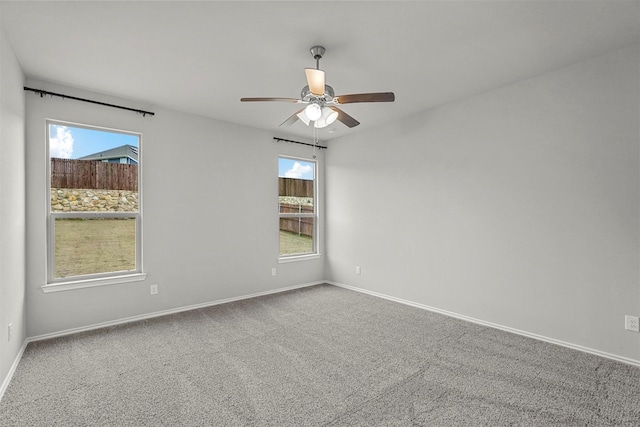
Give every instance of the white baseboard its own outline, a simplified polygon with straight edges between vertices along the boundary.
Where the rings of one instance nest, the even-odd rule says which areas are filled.
[[[640,360],[636,360],[590,348],[578,345],[517,329],[490,322],[485,321],[456,313],[421,304],[372,291],[340,283],[330,281],[326,281],[325,283],[389,300],[403,304],[437,313],[462,320],[512,333],[572,349],[591,354],[631,365],[640,367]]]
[[[261,292],[230,298],[180,307],[172,309],[149,313],[90,325],[36,336],[27,338],[26,342],[30,342],[54,338],[102,328],[154,318],[196,309],[228,303],[236,301],[258,297],[321,284],[328,282],[324,281],[318,281],[297,285]]]
[[[16,356],[12,365],[0,387],[0,402],[4,395],[15,372],[24,352],[29,341],[25,339],[19,351]]]

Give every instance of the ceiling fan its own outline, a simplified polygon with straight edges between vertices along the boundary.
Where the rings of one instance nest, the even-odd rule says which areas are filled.
[[[300,120],[307,125],[313,124],[314,128],[324,128],[337,120],[351,128],[360,124],[357,120],[336,106],[346,104],[372,102],[393,102],[395,98],[394,92],[385,92],[341,95],[335,96],[333,88],[325,83],[325,72],[319,68],[319,62],[325,52],[325,48],[321,46],[314,46],[309,50],[316,61],[316,68],[304,68],[308,84],[302,89],[300,99],[294,98],[276,98],[272,97],[262,98],[241,98],[241,102],[269,101],[288,102],[307,105],[303,108],[297,111],[279,126],[290,125]]]

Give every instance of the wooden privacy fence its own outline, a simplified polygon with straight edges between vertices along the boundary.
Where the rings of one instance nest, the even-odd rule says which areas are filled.
[[[279,177],[279,196],[314,197],[313,186],[313,180],[305,180],[293,178],[285,178]]]
[[[313,236],[313,227],[314,219],[307,217],[300,217],[296,218],[280,218],[280,231],[287,231],[307,236]],[[286,204],[280,204],[280,213],[313,213],[313,206],[305,206]]]
[[[51,188],[58,188],[94,189],[138,191],[138,165],[132,164],[123,164],[84,160],[78,160],[55,158],[51,158]]]
[[[279,196],[310,198],[314,198],[313,180],[305,180],[293,178],[287,178],[279,177]],[[307,236],[313,236],[314,222],[314,218],[304,217],[297,218],[280,218],[280,230]],[[314,212],[313,206],[281,203],[279,206],[280,213],[304,213],[309,214]]]
[[[313,218],[280,218],[280,231],[286,231],[298,234],[313,237]]]

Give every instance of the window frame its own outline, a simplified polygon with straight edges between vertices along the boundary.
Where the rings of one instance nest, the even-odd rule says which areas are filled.
[[[46,284],[40,287],[46,293],[81,288],[100,286],[144,280],[147,276],[143,269],[142,242],[143,216],[142,153],[143,137],[142,133],[138,132],[52,119],[45,119],[46,159],[46,227],[47,231],[46,244]],[[138,137],[138,212],[92,212],[82,211],[60,212],[52,212],[51,197],[51,170],[50,129],[51,125],[65,126],[105,132],[132,135]],[[136,219],[135,228],[136,232],[135,241],[135,270],[96,273],[58,278],[54,277],[55,259],[55,219],[87,219],[92,220],[109,218]]]
[[[316,259],[320,257],[318,232],[319,228],[318,211],[319,213],[318,184],[318,160],[286,155],[278,155],[278,163],[281,158],[297,161],[301,161],[313,164],[313,213],[280,213],[279,190],[277,195],[278,199],[278,263],[283,263],[299,261],[303,260]],[[280,255],[280,218],[313,218],[313,234],[312,239],[313,245],[312,252],[290,254]],[[279,178],[279,164],[278,166],[278,180]]]

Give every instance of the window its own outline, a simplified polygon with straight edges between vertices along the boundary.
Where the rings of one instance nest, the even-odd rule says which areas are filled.
[[[101,279],[108,279],[141,273],[141,200],[139,164],[140,134],[60,122],[47,121],[47,148],[49,152],[48,187],[49,191],[48,216],[48,283],[52,285],[70,282],[90,281],[99,283]]]
[[[278,201],[279,221],[279,254],[281,259],[317,253],[317,209],[316,162],[312,161],[279,156],[279,171],[278,175],[279,185]]]

